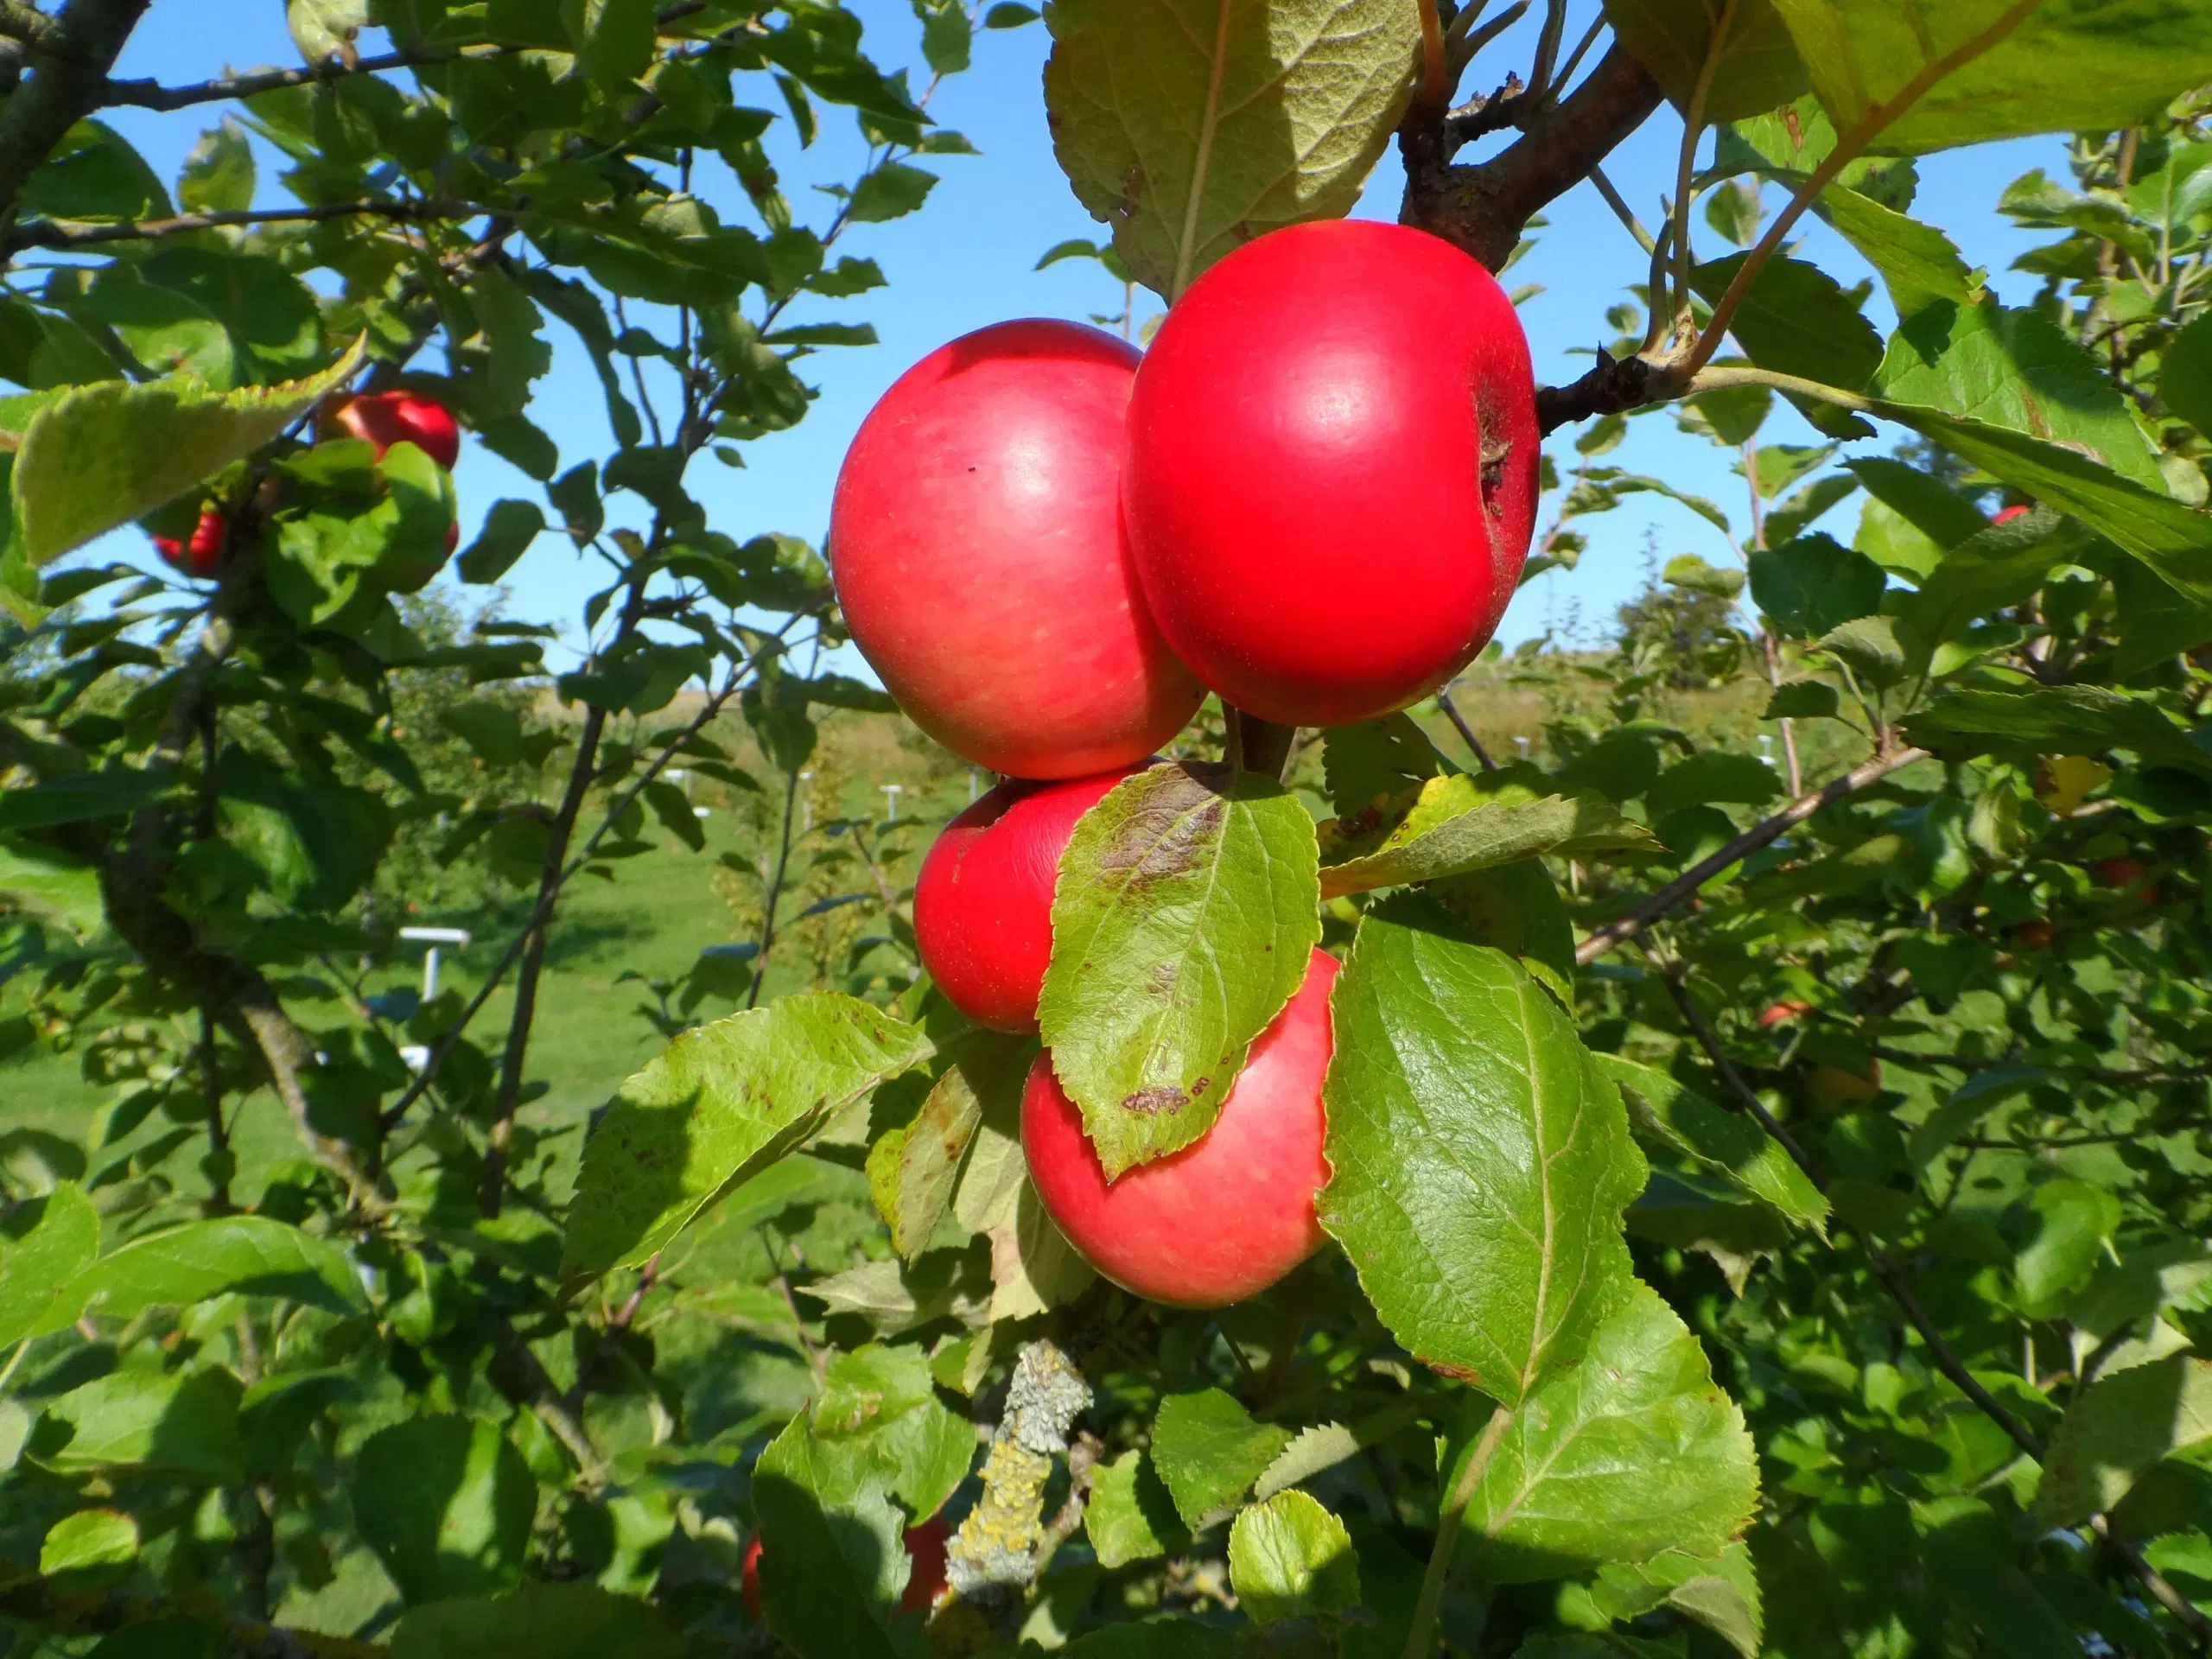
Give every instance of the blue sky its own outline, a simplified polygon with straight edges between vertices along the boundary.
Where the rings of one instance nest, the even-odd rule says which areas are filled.
[[[738,537],[778,530],[819,542],[839,459],[868,407],[907,365],[948,338],[1015,315],[1082,316],[1119,309],[1121,290],[1090,261],[1066,261],[1037,272],[1038,256],[1061,239],[1103,232],[1074,200],[1051,153],[1039,83],[1049,38],[1036,24],[1015,31],[978,31],[972,69],[940,87],[930,113],[970,139],[982,155],[931,161],[943,177],[921,213],[887,225],[858,227],[838,251],[876,259],[890,285],[854,302],[801,302],[821,317],[873,321],[881,343],[816,353],[801,371],[822,394],[801,427],[750,446],[741,472],[702,459],[690,477],[716,528]],[[1548,226],[1507,280],[1543,286],[1522,308],[1541,382],[1560,383],[1587,367],[1589,346],[1612,334],[1603,316],[1644,273],[1644,257],[1586,184],[1554,205]],[[1661,558],[1694,550],[1717,563],[1732,562],[1723,538],[1699,517],[1647,494],[1588,525],[1592,543],[1579,569],[1542,576],[1522,591],[1499,635],[1510,645],[1580,614],[1586,629],[1602,625],[1642,582],[1649,537]],[[2036,281],[2006,268],[2031,242],[1993,211],[2003,185],[2036,165],[2063,173],[2063,143],[2049,137],[1981,147],[1923,160],[1916,213],[1946,229],[2009,302],[2024,302]],[[296,62],[278,0],[156,0],[118,73],[188,82],[236,68]],[[1680,435],[1663,412],[1633,422],[1629,442],[1606,459],[1719,500],[1742,520],[1745,487],[1711,444]],[[532,412],[572,459],[607,448],[603,408],[589,367],[559,325],[549,325],[556,358]],[[558,537],[543,537],[510,575],[513,615],[569,627],[600,576]],[[1609,175],[1649,225],[1670,183],[1681,126],[1664,110],[1606,163]],[[808,185],[849,179],[861,154],[847,111],[826,110],[822,138],[804,154],[788,142],[778,164],[795,203],[808,199]],[[118,110],[110,118],[170,177],[218,105],[173,116]],[[472,444],[457,469],[465,537],[499,496],[537,494],[531,481]],[[886,66],[912,65],[919,86],[918,27],[904,0],[856,0],[873,54]],[[1486,90],[1531,56],[1532,23],[1525,20],[1484,52],[1465,90]],[[1402,179],[1393,150],[1376,170],[1357,211],[1369,217],[1395,218]],[[1808,253],[1847,283],[1871,273],[1822,226],[1806,232]],[[702,188],[732,222],[749,222],[733,181],[713,162]],[[1768,427],[1770,441],[1806,442],[1815,435],[1784,409]],[[282,202],[273,157],[263,155],[262,194],[268,206]],[[1847,540],[1859,509],[1851,501],[1822,526]],[[114,537],[98,554],[145,558],[146,550]],[[1577,0],[1569,40],[1597,13],[1593,0]],[[1700,257],[1726,251],[1700,220]],[[1879,289],[1871,311],[1887,325]]]

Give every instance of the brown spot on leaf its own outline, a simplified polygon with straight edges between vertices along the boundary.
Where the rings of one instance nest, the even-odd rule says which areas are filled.
[[[1173,1116],[1189,1103],[1190,1096],[1185,1090],[1173,1085],[1162,1084],[1142,1089],[1124,1096],[1121,1103],[1122,1109],[1140,1115],[1154,1116],[1164,1112]]]

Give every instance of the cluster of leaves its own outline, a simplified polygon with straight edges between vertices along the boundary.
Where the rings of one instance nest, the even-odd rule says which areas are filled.
[[[1749,526],[1707,500],[1727,562],[1685,556],[1662,573],[1691,616],[1749,594],[1754,619],[1636,631],[1603,718],[1554,722],[1540,761],[1449,760],[1408,716],[1330,731],[1282,781],[1198,745],[1119,785],[1081,823],[1064,861],[1041,1012],[1054,1068],[1116,1173],[1201,1136],[1317,942],[1339,953],[1321,1217],[1334,1243],[1269,1292],[1219,1313],[1179,1311],[1099,1282],[1042,1212],[1020,1151],[1030,1042],[968,1027],[912,973],[899,876],[871,828],[818,873],[836,891],[794,893],[811,709],[879,696],[817,671],[840,633],[822,562],[804,543],[708,529],[684,469],[804,413],[803,354],[860,326],[784,323],[800,295],[849,298],[872,280],[841,235],[920,203],[957,143],[810,0],[763,8],[414,5],[382,13],[416,91],[347,58],[350,9],[292,8],[316,66],[227,94],[293,162],[292,219],[241,222],[251,150],[210,135],[171,213],[112,133],[88,121],[41,158],[17,244],[115,245],[36,297],[20,294],[5,724],[6,960],[128,1082],[93,1135],[112,1160],[88,1180],[10,1164],[0,1341],[0,1611],[33,1641],[445,1654],[2166,1654],[2212,1630],[2203,1471],[2211,137],[2185,97],[2212,21],[2073,5],[1615,1],[1580,47],[1549,4],[1533,73],[1491,101],[1535,147],[1656,80],[1688,117],[1650,279],[1617,324],[1643,385],[1737,455]],[[1495,32],[1480,10],[1331,3],[1141,16],[1062,0],[1046,92],[1077,195],[1112,227],[1112,268],[1169,298],[1237,241],[1342,210],[1402,120],[1416,215],[1503,262],[1522,217],[1457,220],[1422,191],[1421,156],[1478,135],[1448,95]],[[450,481],[416,452],[312,444],[288,429],[358,371],[448,395],[547,502],[501,502],[459,574],[493,583],[548,522],[610,570],[562,694],[581,714],[486,695],[452,728],[486,763],[551,767],[544,801],[487,801],[468,820],[485,859],[521,874],[515,1014],[495,1058],[460,999],[302,1019],[366,940],[357,895],[439,793],[393,732],[391,676],[429,668],[505,686],[537,671],[522,635],[435,646],[391,599],[454,512]],[[697,845],[678,765],[754,785],[708,738],[734,705],[779,779],[779,852],[740,877],[760,943],[657,988],[671,1040],[601,1114],[572,1188],[515,1112],[563,885],[617,873],[652,816]],[[2021,131],[2078,127],[2075,190],[2033,179],[2005,199],[2054,236],[2033,306],[2012,309],[1913,217],[1913,154]],[[213,591],[44,574],[99,530],[198,493],[237,517],[232,563]],[[614,453],[566,466],[529,415],[545,318],[583,340],[605,391]],[[761,146],[852,106],[869,168],[807,230]],[[884,927],[815,969],[832,988],[757,1001],[777,930],[857,891]],[[1630,420],[1617,399],[1581,435],[1541,561],[1571,561],[1579,521],[1664,486],[1602,463]],[[1783,761],[1703,744],[1665,718],[1666,697],[1755,675]],[[156,264],[172,251],[300,287],[313,329],[288,357],[270,307],[226,313]],[[308,1155],[232,1192],[235,1110],[265,1084]],[[1816,212],[1880,273],[1895,329],[1783,238]],[[916,1522],[957,1521],[946,1592],[903,1609]],[[922,4],[933,73],[963,66],[976,23],[1033,14]],[[690,192],[710,156],[734,174],[759,226],[726,225]],[[1936,447],[1886,457],[1840,448],[1897,423]],[[99,912],[114,941],[88,952],[54,907]],[[1814,528],[1863,493],[1854,546]],[[1694,257],[1693,216],[1745,252]],[[1788,399],[1824,441],[1778,442]]]

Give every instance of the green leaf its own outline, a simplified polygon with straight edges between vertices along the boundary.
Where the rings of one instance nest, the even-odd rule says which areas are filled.
[[[1896,683],[1904,675],[1906,659],[1891,620],[1887,617],[1865,616],[1834,626],[1814,641],[1813,649],[1827,654],[1850,669],[1864,683],[1881,689]]]
[[[226,117],[218,127],[204,131],[188,154],[178,180],[176,199],[180,207],[188,213],[238,212],[251,207],[255,192],[256,166],[251,143],[235,120]]]
[[[2073,1402],[2048,1446],[2034,1509],[2039,1524],[2069,1528],[2117,1504],[2148,1469],[2164,1457],[2212,1440],[2212,1362],[2178,1353],[2100,1377]]]
[[[137,1560],[140,1548],[139,1527],[133,1516],[115,1510],[96,1509],[75,1511],[55,1522],[46,1532],[39,1554],[38,1573],[48,1580],[62,1577],[73,1581],[62,1587],[74,1589],[96,1587],[85,1580],[102,1581],[112,1579]]]
[[[851,1492],[843,1484],[844,1471],[828,1459],[803,1417],[793,1421],[761,1455],[753,1473],[753,1499],[763,1545],[759,1574],[769,1627],[804,1659],[915,1659],[917,1644],[891,1623],[912,1567],[900,1541],[906,1522],[880,1490]]]
[[[1865,386],[1882,361],[1882,337],[1861,313],[1863,293],[1845,291],[1835,279],[1812,264],[1784,257],[1769,258],[1753,280],[1731,323],[1729,330],[1752,362],[1759,367],[1852,391]],[[1719,300],[1749,256],[1742,253],[1694,266],[1691,276],[1693,289],[1709,302]]]
[[[1773,799],[1783,791],[1776,767],[1757,755],[1708,748],[1688,756],[1668,767],[1645,792],[1647,810],[1656,818],[1683,807],[1707,803],[1733,803],[1758,806]]]
[[[126,815],[158,799],[168,789],[169,782],[156,772],[118,767],[63,775],[0,794],[0,830],[29,830]]]
[[[1300,1432],[1254,1484],[1255,1501],[1263,1502],[1407,1429],[1421,1420],[1424,1408],[1410,1401],[1379,1410],[1351,1427],[1335,1422],[1319,1424]]]
[[[681,1634],[657,1607],[585,1582],[556,1583],[531,1582],[521,1586],[513,1594],[495,1598],[454,1598],[406,1612],[393,1630],[391,1641],[391,1659],[483,1659],[493,1654],[528,1654],[534,1659],[682,1659],[685,1648]]]
[[[1241,1510],[1232,1526],[1228,1553],[1231,1581],[1240,1608],[1257,1624],[1345,1611],[1361,1605],[1357,1557],[1344,1524],[1308,1494],[1293,1490]]]
[[[950,1211],[954,1193],[984,1109],[984,1096],[1012,1091],[1017,1096],[1035,1050],[1027,1039],[989,1033],[963,1047],[935,1080],[913,1118],[880,1135],[869,1149],[866,1166],[873,1199],[890,1231],[893,1249],[910,1262],[926,1249]]]
[[[233,339],[220,320],[187,293],[145,282],[134,267],[110,266],[70,303],[69,311],[81,321],[106,326],[141,367],[151,373],[183,377],[200,388],[226,391],[251,376],[241,376]]]
[[[1835,688],[1823,682],[1809,680],[1788,681],[1776,688],[1760,717],[1764,720],[1831,718],[1839,713],[1840,699]]]
[[[412,1418],[381,1429],[362,1444],[355,1457],[350,1494],[356,1524],[409,1604],[413,1606],[453,1596],[483,1596],[512,1591],[520,1583],[537,1506],[537,1488],[527,1463],[495,1424],[478,1418],[439,1415]]]
[[[1137,1560],[1158,1559],[1186,1546],[1190,1533],[1179,1519],[1172,1496],[1146,1453],[1132,1449],[1095,1468],[1092,1491],[1084,1517],[1086,1534],[1101,1566],[1111,1570]]]
[[[2137,1320],[2176,1305],[2194,1310],[2201,1305],[2202,1288],[2212,1281],[2212,1252],[2195,1240],[2180,1240],[2133,1249],[2118,1262],[2103,1266],[2069,1304],[2064,1315],[2068,1321],[2101,1341]]]
[[[519,714],[509,705],[476,697],[440,709],[437,717],[441,724],[467,744],[469,751],[488,766],[501,767],[519,765],[524,756],[524,734]]]
[[[2148,762],[2202,771],[2212,764],[2212,754],[2155,703],[2101,687],[2063,684],[2013,691],[1966,690],[1951,691],[1906,719],[1906,730],[1912,741],[1942,753],[2087,754],[2117,748],[2133,751]]]
[[[1112,227],[1115,245],[1135,278],[1171,301],[1224,253],[1280,226],[1347,213],[1402,115],[1412,88],[1420,24],[1414,7],[1370,8],[1346,0],[1299,0],[1268,7],[1232,5],[1229,0],[1153,0],[1135,11],[1109,0],[1061,0],[1046,16],[1054,43],[1046,75],[1046,96],[1056,154],[1084,209]]]
[[[1732,568],[1713,566],[1697,554],[1684,554],[1669,560],[1661,572],[1661,581],[1667,585],[1726,600],[1733,600],[1742,589],[1745,578],[1743,571]]]
[[[1209,765],[1161,765],[1127,779],[1083,816],[1061,857],[1052,914],[1054,945],[1038,1014],[1057,1077],[1080,1110],[1108,1178],[1195,1141],[1211,1125],[1252,1042],[1281,1011],[1303,980],[1319,935],[1318,854],[1313,822],[1296,797],[1268,779]]]
[[[1217,1388],[1171,1395],[1161,1400],[1153,1427],[1150,1455],[1185,1524],[1197,1533],[1228,1514],[1293,1438],[1288,1429],[1255,1421],[1232,1396]]]
[[[884,222],[918,211],[938,179],[935,175],[900,162],[884,162],[862,176],[853,191],[848,216],[855,222]]]
[[[2205,435],[2212,435],[2212,314],[2203,314],[2174,336],[2164,349],[2158,386],[2158,396],[2169,410]]]
[[[1854,476],[1832,474],[1815,480],[1769,512],[1764,523],[1764,538],[1770,547],[1780,547],[1802,536],[1813,524],[1859,488]]]
[[[65,1325],[77,1318],[84,1304],[72,1288],[78,1275],[98,1255],[100,1231],[99,1216],[92,1201],[75,1184],[64,1182],[43,1197],[26,1200],[8,1217],[0,1237],[0,1351],[10,1352],[26,1338]]]
[[[1128,1624],[1108,1626],[1079,1637],[1062,1650],[1068,1659],[1230,1659],[1230,1655],[1243,1652],[1236,1632],[1186,1617],[1154,1614]]]
[[[708,1207],[814,1132],[835,1112],[928,1058],[931,1046],[924,1033],[854,998],[827,992],[792,995],[687,1033],[620,1088],[587,1145],[563,1251],[567,1271],[586,1274],[644,1262]]]
[[[1880,274],[1899,318],[1911,317],[1934,302],[1948,302],[1964,307],[1977,303],[1981,291],[1981,272],[1968,268],[1953,242],[1940,230],[1844,185],[1830,184],[1815,200],[1813,208]]]
[[[1550,1378],[1521,1406],[1473,1490],[1465,1518],[1484,1577],[1494,1582],[1522,1582],[1589,1569],[1608,1561],[1640,1562],[1672,1548],[1700,1555],[1717,1554],[1747,1527],[1758,1502],[1758,1478],[1755,1452],[1740,1411],[1713,1381],[1703,1348],[1656,1293],[1638,1282],[1593,1332],[1582,1363]]]
[[[285,385],[214,394],[184,379],[138,383],[105,381],[72,389],[35,416],[16,460],[12,484],[25,554],[35,568],[110,530],[137,519],[273,440],[291,422],[352,375],[361,359],[359,342],[321,374]]]
[[[1932,1584],[1973,1621],[1988,1644],[2008,1659],[2074,1659],[2082,1643],[2038,1587],[2038,1580],[2021,1569],[2007,1518],[1980,1498],[1961,1496],[1915,1503],[1911,1510]]]
[[[46,849],[0,845],[0,894],[15,910],[67,929],[85,940],[97,935],[105,926],[105,913],[95,869]]]
[[[1593,1604],[1609,1618],[1618,1622],[1635,1618],[1662,1605],[1670,1605],[1719,1635],[1745,1659],[1759,1659],[1763,1626],[1763,1603],[1749,1548],[1739,1541],[1713,1557],[1701,1557],[1671,1549],[1638,1564],[1607,1564],[1590,1586]]]
[[[51,1402],[27,1450],[41,1466],[67,1478],[136,1471],[227,1485],[243,1479],[243,1456],[237,1421],[238,1384],[227,1373],[211,1368],[171,1373],[121,1370],[83,1384]]]
[[[1644,1138],[1690,1159],[1750,1196],[1770,1205],[1792,1222],[1825,1237],[1828,1201],[1777,1142],[1747,1116],[1728,1111],[1660,1071],[1613,1055],[1595,1054],[1595,1065],[1619,1087],[1629,1107],[1631,1124]]]
[[[644,74],[654,58],[658,14],[654,0],[562,0],[560,10],[580,67],[591,79],[618,92]]]
[[[280,1297],[341,1315],[369,1312],[369,1302],[351,1261],[340,1246],[266,1216],[234,1216],[200,1220],[132,1239],[86,1269],[71,1293],[84,1295],[88,1311],[124,1320],[153,1306],[184,1307],[224,1294]]]
[[[986,1236],[990,1243],[994,1291],[987,1317],[994,1321],[1025,1319],[1072,1300],[1096,1281],[1096,1273],[1073,1249],[1045,1211],[1030,1178],[1021,1144],[1020,1114],[1026,1065],[1019,1071],[1009,1067],[984,1080],[981,1115],[952,1201],[953,1217],[964,1232]],[[1035,1052],[1033,1043],[1019,1039],[1019,1052],[1025,1060]]]
[[[1704,0],[1605,0],[1605,11],[1622,46],[1648,68],[1678,111],[1685,110],[1708,56],[1715,60],[1702,112],[1708,122],[1729,121],[1770,111],[1802,95],[1810,84],[1807,70],[1770,0],[1741,0],[1729,11],[1727,33],[1715,43],[1715,7]]]
[[[1948,550],[1988,527],[1988,519],[1973,500],[1929,472],[1890,458],[1868,457],[1847,461],[1844,463],[1872,496],[1889,506],[1940,550]]]
[[[1400,712],[1369,722],[1326,729],[1323,737],[1324,771],[1328,793],[1341,819],[1348,819],[1394,798],[1412,793],[1446,766],[1422,728],[1407,713]]]
[[[1332,861],[1320,874],[1321,897],[1325,898],[1483,870],[1544,855],[1584,857],[1656,850],[1656,842],[1646,829],[1624,817],[1608,803],[1591,791],[1555,792],[1540,774],[1526,781],[1511,770],[1480,774],[1454,773],[1429,779],[1403,819],[1377,841],[1371,835],[1344,842],[1332,836]]]
[[[810,1414],[817,1491],[827,1501],[843,1502],[871,1491],[887,1492],[899,1499],[916,1520],[936,1514],[967,1473],[977,1450],[974,1425],[943,1404],[932,1382],[927,1356],[918,1348],[872,1344],[831,1357]]]
[[[2031,1319],[2051,1318],[2104,1257],[2107,1247],[2123,1218],[2120,1199],[2103,1187],[2061,1178],[2036,1187],[2029,1204],[2036,1219],[2036,1231],[2015,1255],[2014,1270],[2022,1311]]]
[[[16,206],[22,213],[52,219],[89,221],[165,219],[173,210],[158,175],[122,136],[104,122],[87,119],[73,124],[22,186]]]
[[[1938,301],[1904,320],[1891,340],[1873,382],[1876,393],[1891,401],[1936,410],[2074,447],[2154,492],[2164,492],[2154,455],[2119,390],[2077,340],[2048,316],[2031,309],[2010,309],[1986,295],[1978,305]]]
[[[1467,927],[1469,937],[1514,957],[1565,1006],[1573,1006],[1576,969],[1573,927],[1564,899],[1541,861],[1532,860],[1450,877],[1429,884],[1427,892]]]
[[[2198,7],[2146,0],[1950,0],[1934,7],[1916,0],[1774,0],[1811,73],[1814,88],[1838,130],[1849,132],[1933,65],[2009,22],[2012,27],[1986,50],[1939,80],[1878,134],[1872,148],[1885,154],[1912,154],[2033,133],[2122,129],[2154,118],[2173,96],[2202,82],[2201,67],[2212,58],[2212,16]]]
[[[1923,581],[1917,591],[1904,598],[1896,611],[1901,637],[1907,641],[1916,667],[1924,667],[1937,646],[1961,635],[1976,620],[2033,596],[2054,567],[2082,557],[2088,538],[2080,526],[2046,509],[2039,509],[1980,531],[1948,550]]]
[[[1583,1048],[1567,1014],[1509,955],[1468,941],[1448,916],[1432,904],[1402,896],[1367,914],[1332,999],[1336,1045],[1325,1091],[1332,1180],[1319,1198],[1322,1224],[1344,1246],[1385,1325],[1421,1362],[1509,1402],[1520,1400],[1556,1367],[1572,1362],[1629,1274],[1619,1217],[1645,1179],[1618,1091]]]
[[[480,534],[462,552],[455,564],[456,572],[464,582],[482,585],[498,582],[546,527],[543,512],[535,503],[505,498],[494,503],[488,511]]]
[[[2156,578],[2157,592],[2145,617],[2184,630],[2171,638],[2136,626],[2124,629],[2119,664],[2126,672],[2171,651],[2186,650],[2212,636],[2212,578],[2204,556],[2212,547],[2212,517],[2059,444],[1937,410],[1891,403],[1881,410],[2013,487],[2079,519],[2117,544]]]

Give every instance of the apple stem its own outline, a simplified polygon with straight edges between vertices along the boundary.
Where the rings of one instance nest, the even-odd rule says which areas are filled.
[[[1277,781],[1281,779],[1295,739],[1296,728],[1266,721],[1229,705],[1224,705],[1227,727],[1226,757],[1234,771],[1260,773]]]

